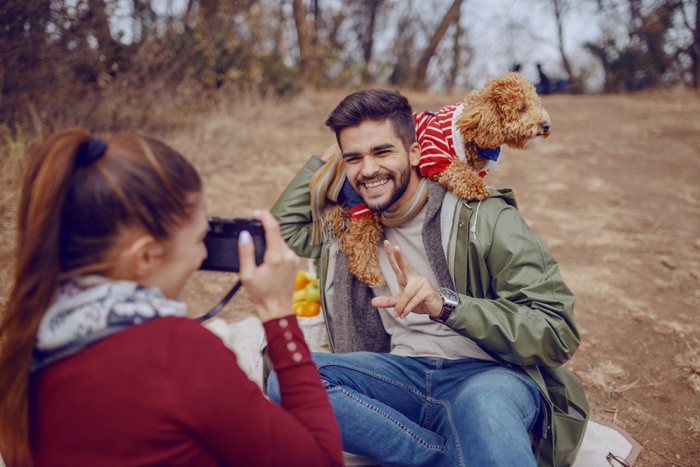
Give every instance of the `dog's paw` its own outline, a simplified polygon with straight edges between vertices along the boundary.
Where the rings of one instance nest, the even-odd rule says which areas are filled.
[[[353,274],[359,281],[371,287],[380,286],[386,284],[383,276],[377,265],[377,269],[376,271],[369,268],[364,268],[358,271],[353,271],[352,268],[350,269]]]
[[[490,193],[490,191],[483,182],[483,179],[481,185],[477,187],[476,186],[472,187],[474,188],[470,198],[463,198],[466,200],[475,200],[479,201],[484,199],[488,197]]]
[[[489,190],[486,186],[483,179],[463,161],[454,161],[446,170],[436,175],[435,180],[443,186],[447,190],[451,192],[458,197],[467,201],[477,200],[481,200],[485,198],[489,195]]]

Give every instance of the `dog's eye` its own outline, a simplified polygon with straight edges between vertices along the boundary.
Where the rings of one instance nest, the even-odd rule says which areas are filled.
[[[527,107],[528,106],[524,105],[522,107],[517,110],[521,113],[523,113],[527,111]]]

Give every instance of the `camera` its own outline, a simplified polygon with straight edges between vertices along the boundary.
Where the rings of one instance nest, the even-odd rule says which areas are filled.
[[[207,257],[200,266],[200,270],[231,272],[239,272],[238,238],[241,231],[248,231],[251,235],[255,250],[255,260],[258,265],[262,263],[266,246],[264,228],[258,220],[237,218],[233,219],[224,219],[212,216],[209,220],[209,230],[204,240],[207,251]]]

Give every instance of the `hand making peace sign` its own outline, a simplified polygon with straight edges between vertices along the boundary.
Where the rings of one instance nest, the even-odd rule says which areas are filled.
[[[444,304],[442,298],[435,287],[424,277],[417,274],[411,267],[403,255],[399,246],[392,245],[390,241],[385,240],[383,246],[398,282],[400,291],[397,296],[379,296],[372,299],[372,305],[376,307],[394,308],[394,316],[398,318],[405,318],[410,313],[427,314],[432,317],[438,317]]]

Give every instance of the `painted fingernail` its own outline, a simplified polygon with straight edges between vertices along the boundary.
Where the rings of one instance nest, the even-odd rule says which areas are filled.
[[[250,244],[252,239],[251,234],[247,231],[243,231],[242,230],[239,236],[239,243],[245,245]]]

